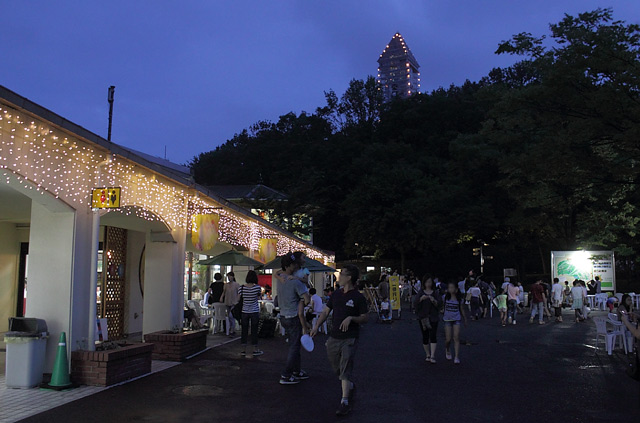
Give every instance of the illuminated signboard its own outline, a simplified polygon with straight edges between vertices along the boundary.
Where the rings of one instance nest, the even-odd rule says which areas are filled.
[[[91,208],[95,209],[118,208],[120,207],[120,201],[121,187],[105,187],[103,188],[93,188],[91,195]]]
[[[600,276],[602,291],[615,291],[615,259],[613,251],[552,251],[551,256],[552,260],[552,278],[558,277],[561,282],[567,281],[570,283],[578,279],[587,282]]]

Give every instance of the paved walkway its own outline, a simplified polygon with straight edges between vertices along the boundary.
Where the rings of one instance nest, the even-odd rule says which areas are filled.
[[[0,357],[2,368],[0,374],[0,423],[12,423],[33,415],[44,412],[79,399],[99,393],[107,389],[133,382],[137,379],[124,382],[107,388],[90,386],[81,386],[71,390],[59,392],[39,389],[10,389],[6,387],[5,378],[5,364],[4,359],[6,355],[3,351]],[[212,349],[234,341],[223,336],[208,335],[207,346]],[[145,377],[178,365],[181,363],[161,361],[153,361],[151,374],[140,377]],[[4,348],[4,342],[0,346]]]
[[[358,393],[353,414],[345,420],[356,422],[424,422],[471,421],[567,422],[631,421],[640,414],[640,384],[624,374],[627,357],[618,352],[611,356],[593,349],[595,329],[592,323],[577,324],[567,321],[563,324],[529,325],[523,317],[516,326],[501,328],[497,318],[472,323],[463,331],[462,364],[457,367],[444,359],[444,350],[440,348],[435,365],[425,363],[417,323],[405,312],[403,320],[388,324],[369,324],[363,332],[355,371]],[[282,386],[277,383],[287,346],[281,338],[260,341],[266,355],[259,358],[240,358],[236,342],[210,350],[184,364],[61,406],[29,418],[24,422],[103,422],[126,421],[164,422],[225,422],[238,421],[269,422],[280,421],[308,423],[336,421],[334,412],[340,397],[338,382],[330,372],[321,339],[317,339],[315,353],[303,353],[303,367],[312,375],[311,379],[295,386]]]
[[[110,388],[90,386],[82,386],[78,388],[59,392],[41,389],[10,389],[6,388],[4,375],[0,375],[0,423],[10,423],[18,421],[27,417],[32,416],[76,400],[96,394]],[[179,363],[160,361],[153,361],[151,374],[159,372],[178,365]],[[128,381],[123,383],[129,383],[134,381]]]

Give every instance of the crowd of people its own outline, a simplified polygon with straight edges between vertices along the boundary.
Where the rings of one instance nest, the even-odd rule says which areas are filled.
[[[353,365],[356,354],[361,325],[368,321],[368,306],[365,298],[358,289],[359,271],[356,266],[348,265],[341,272],[334,286],[326,286],[321,297],[309,282],[309,271],[304,268],[305,256],[301,251],[284,255],[281,259],[281,269],[275,272],[274,276],[278,283],[277,295],[274,299],[274,307],[288,344],[288,350],[279,381],[283,385],[296,385],[311,377],[302,367],[301,349],[303,336],[315,337],[323,326],[328,325],[326,351],[332,370],[340,381],[342,396],[336,414],[345,415],[350,412],[356,387],[352,380]],[[236,319],[241,324],[241,356],[245,357],[249,355],[256,357],[265,354],[258,347],[259,324],[261,317],[259,300],[265,294],[259,284],[256,272],[249,271],[242,286],[237,282],[233,272],[226,273],[227,283],[223,283],[223,275],[216,273],[213,281],[202,298],[202,303],[212,308],[224,306],[227,313],[230,336],[234,336]],[[187,308],[184,315],[195,329],[201,327],[194,310]],[[249,341],[254,350],[247,351]]]
[[[563,322],[563,308],[573,309],[576,323],[587,320],[591,311],[587,303],[587,295],[601,293],[601,283],[598,277],[587,283],[578,279],[571,283],[554,279],[551,285],[540,279],[530,286],[528,296],[521,283],[506,277],[500,287],[475,275],[473,271],[464,277],[444,282],[428,274],[419,280],[411,271],[398,277],[401,281],[401,294],[417,317],[426,361],[434,365],[437,361],[439,326],[444,328],[444,357],[455,365],[460,365],[460,330],[471,321],[487,318],[494,307],[499,312],[501,326],[515,325],[525,313],[525,306],[530,307],[529,322],[544,325],[553,318],[558,323]],[[303,368],[301,351],[303,336],[316,337],[323,325],[328,322],[326,350],[331,368],[340,381],[342,396],[336,413],[341,416],[350,413],[356,387],[353,381],[353,371],[361,325],[367,322],[370,308],[366,297],[360,292],[358,267],[351,265],[345,266],[332,286],[326,286],[321,296],[309,283],[309,272],[304,269],[304,253],[297,252],[284,255],[281,260],[281,269],[273,273],[279,285],[275,302],[280,323],[286,334],[288,349],[279,381],[281,385],[295,385],[311,377]],[[246,357],[249,340],[253,346],[252,356],[264,354],[258,347],[259,298],[263,295],[256,272],[249,271],[244,285],[239,285],[232,271],[227,274],[228,283],[222,283],[222,276],[218,273],[203,298],[204,303],[223,303],[233,318],[229,318],[230,330],[234,334],[236,318],[241,324],[241,355]],[[391,319],[389,272],[383,272],[377,285],[378,308],[382,320]],[[619,318],[634,336],[640,337],[631,296],[624,295],[617,310]]]
[[[410,305],[418,320],[421,333],[422,343],[427,362],[436,364],[436,354],[438,343],[437,332],[440,325],[444,325],[445,339],[445,357],[456,364],[460,364],[459,345],[461,325],[466,326],[468,320],[485,319],[493,306],[499,313],[501,326],[516,325],[525,312],[525,306],[530,308],[528,316],[529,323],[543,325],[553,321],[557,323],[563,322],[563,309],[572,309],[576,324],[588,320],[591,312],[587,301],[588,295],[602,294],[602,284],[599,276],[588,282],[577,280],[570,283],[556,278],[549,284],[540,279],[531,284],[527,293],[521,283],[506,277],[500,287],[475,275],[472,270],[467,276],[443,283],[439,278],[427,274],[420,280],[410,270],[404,275],[400,275],[396,272],[382,272],[378,288],[379,295],[383,304],[388,293],[388,280],[390,275],[399,276],[402,282],[402,296]],[[630,295],[623,295],[617,308],[618,319],[635,335],[640,332],[636,327],[638,315],[633,309],[633,300]],[[613,296],[608,298],[606,304],[610,312],[614,311],[618,298]]]

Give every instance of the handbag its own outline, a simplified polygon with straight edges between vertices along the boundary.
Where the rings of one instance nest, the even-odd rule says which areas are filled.
[[[238,303],[234,305],[232,309],[231,308],[231,313],[234,319],[239,320],[241,320],[242,315],[243,301],[243,291],[244,287],[241,287],[241,292]]]

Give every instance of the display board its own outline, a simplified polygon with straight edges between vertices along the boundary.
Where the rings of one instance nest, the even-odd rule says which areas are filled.
[[[594,279],[599,275],[601,282],[601,287],[603,291],[615,291],[615,257],[613,251],[551,251],[552,278],[559,278],[561,282],[568,281],[570,283],[577,279],[583,280],[587,282]]]
[[[389,276],[390,297],[390,301],[392,306],[392,310],[401,310],[401,299],[399,286],[400,284],[400,278],[397,276]]]

